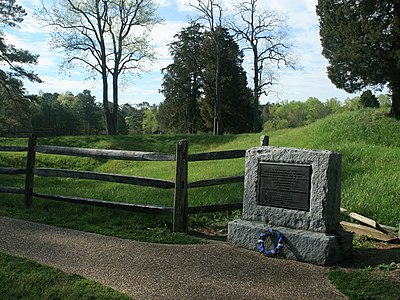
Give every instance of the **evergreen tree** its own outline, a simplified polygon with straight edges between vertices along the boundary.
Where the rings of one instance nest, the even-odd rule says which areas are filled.
[[[174,36],[176,40],[170,46],[170,52],[173,57],[173,63],[168,66],[163,70],[164,78],[163,77],[162,92],[165,97],[165,101],[160,105],[159,109],[158,120],[162,128],[168,129],[175,132],[196,133],[199,128],[199,121],[200,117],[198,103],[199,98],[202,92],[203,80],[201,61],[201,50],[203,41],[202,26],[193,22],[189,27],[182,29],[180,33]]]
[[[0,69],[0,88],[7,93],[9,99],[18,100],[24,96],[25,92],[20,78],[25,78],[34,82],[42,82],[34,72],[25,70],[20,64],[36,64],[37,62],[38,56],[30,53],[29,51],[15,48],[15,46],[6,43],[5,39],[4,32],[0,30],[0,64],[6,68]],[[14,27],[18,28],[18,24],[22,22],[26,14],[25,10],[19,5],[15,4],[16,0],[0,0],[0,28],[6,26]]]
[[[392,105],[390,113],[392,117],[400,118],[400,0],[395,0],[318,0],[317,11],[320,22],[320,33],[324,56],[329,60],[328,75],[331,81],[338,87],[350,92],[362,90],[370,86],[380,88],[386,85],[392,90]]]
[[[0,134],[5,134],[16,133],[19,131],[24,131],[26,132],[31,130],[30,119],[31,115],[30,106],[30,97],[27,96],[21,79],[27,79],[33,82],[42,82],[35,72],[24,69],[23,65],[33,65],[37,63],[38,56],[31,54],[28,50],[18,49],[12,45],[6,43],[5,35],[2,28],[7,27],[18,28],[26,14],[25,10],[21,6],[17,5],[15,0],[0,0],[0,96],[0,104],[1,108],[0,119]]]
[[[253,119],[251,100],[252,94],[251,90],[247,86],[247,82],[246,73],[242,67],[243,55],[235,41],[226,28],[218,27],[215,33],[219,40],[218,43],[220,48],[219,67],[219,99],[221,107],[221,114],[220,121],[221,133],[225,132],[234,133],[247,132],[251,131]],[[213,129],[213,106],[215,94],[215,69],[217,66],[215,55],[215,44],[210,35],[206,32],[202,56],[204,67],[204,96],[201,102],[201,114],[203,121],[204,131],[210,131]]]
[[[378,100],[376,96],[369,90],[367,90],[362,93],[360,97],[360,103],[363,107],[367,107],[378,108],[380,105]]]

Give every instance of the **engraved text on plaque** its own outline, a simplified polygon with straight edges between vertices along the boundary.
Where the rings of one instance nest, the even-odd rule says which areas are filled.
[[[292,164],[286,163],[266,163],[259,163],[259,177],[257,199],[257,204],[261,205],[285,208],[305,211],[309,211],[310,207],[311,165]]]

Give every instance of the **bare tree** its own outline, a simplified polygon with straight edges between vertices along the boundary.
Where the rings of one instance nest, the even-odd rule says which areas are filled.
[[[280,14],[274,11],[264,10],[260,12],[257,9],[257,0],[244,0],[236,5],[237,14],[234,20],[230,22],[229,28],[234,31],[239,41],[244,41],[246,45],[243,50],[251,50],[253,61],[253,114],[253,132],[260,132],[259,111],[259,100],[261,95],[268,93],[267,87],[273,84],[275,80],[273,71],[269,66],[274,65],[279,69],[282,65],[294,68],[294,62],[290,54],[291,45],[288,40],[285,20]]]
[[[206,21],[206,27],[210,32],[215,45],[216,53],[215,51],[216,62],[216,66],[214,82],[215,94],[213,113],[214,113],[213,135],[219,135],[223,133],[221,122],[221,106],[219,94],[220,66],[220,47],[218,35],[220,31],[217,29],[222,27],[222,8],[218,1],[219,0],[195,0],[198,2],[195,4],[189,4],[198,10],[201,14],[197,21],[202,20]]]
[[[142,71],[145,60],[154,60],[154,52],[148,41],[149,31],[161,20],[155,15],[156,7],[154,0],[63,0],[54,2],[52,6],[46,6],[42,1],[42,7],[36,14],[39,19],[52,28],[51,41],[53,49],[60,49],[64,51],[65,57],[61,67],[65,69],[73,67],[77,64],[87,67],[91,75],[101,74],[103,88],[103,106],[106,118],[108,134],[117,135],[118,96],[120,76],[129,74],[135,71]],[[109,86],[108,81],[110,75],[112,79],[113,103],[111,109],[109,105]]]

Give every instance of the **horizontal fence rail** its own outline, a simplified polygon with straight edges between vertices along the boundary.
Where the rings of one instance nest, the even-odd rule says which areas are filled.
[[[26,152],[28,148],[27,147],[13,146],[0,146],[0,151],[9,152]]]
[[[110,182],[120,183],[143,186],[155,187],[165,189],[171,189],[175,187],[175,183],[171,181],[140,177],[119,175],[120,174],[101,173],[82,171],[48,168],[36,168],[32,170],[35,175],[47,177],[59,177],[81,179],[98,180]]]
[[[0,187],[0,192],[3,193],[19,194],[23,194],[25,193],[25,189],[21,188],[11,187]]]
[[[36,145],[36,136],[31,135],[29,140],[28,147],[10,146],[0,146],[0,151],[9,152],[27,152],[26,168],[0,167],[0,174],[7,175],[25,175],[25,188],[9,187],[0,187],[0,193],[24,194],[26,207],[31,206],[33,197],[57,201],[92,205],[101,207],[116,208],[136,212],[159,214],[173,214],[173,231],[187,231],[187,222],[188,214],[205,213],[242,209],[243,203],[224,204],[188,207],[188,189],[243,182],[244,176],[233,176],[188,182],[188,162],[242,158],[245,157],[246,150],[233,150],[192,154],[188,154],[188,141],[184,140],[177,142],[175,155],[163,153],[97,149]],[[146,205],[67,196],[42,194],[33,191],[35,174],[37,176],[71,178],[89,180],[96,180],[166,189],[174,189],[174,206],[170,207]],[[105,159],[139,161],[176,161],[176,174],[175,181],[107,173],[103,173],[53,168],[35,168],[36,153],[98,158]],[[262,136],[261,141],[261,146],[268,146],[269,140],[267,136]]]
[[[84,198],[74,197],[70,196],[50,195],[38,193],[33,193],[33,196],[44,199],[65,202],[73,203],[84,204],[102,207],[114,208],[121,209],[129,211],[138,212],[148,213],[165,214],[171,214],[173,208],[167,207],[134,204],[129,203],[119,202],[114,202],[103,200]]]
[[[15,175],[27,174],[26,173],[26,169],[15,168],[9,167],[0,167],[0,174]]]
[[[39,153],[51,154],[64,155],[85,157],[89,157],[107,159],[119,160],[142,161],[175,161],[175,156],[168,154],[153,152],[139,152],[133,151],[111,150],[96,149],[84,148],[62,147],[58,146],[36,146],[35,151]]]
[[[197,181],[188,183],[188,188],[195,188],[211,186],[227,184],[242,182],[244,181],[244,176],[242,175],[240,176],[236,176],[226,177],[211,179]]]
[[[203,153],[189,154],[189,158],[188,156],[189,161],[199,161],[212,160],[227,159],[242,158],[245,156],[246,150],[226,150],[228,151],[211,152]]]

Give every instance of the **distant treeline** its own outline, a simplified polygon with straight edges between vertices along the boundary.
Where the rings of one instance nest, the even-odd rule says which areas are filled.
[[[107,133],[105,120],[102,106],[87,89],[77,95],[67,92],[62,94],[54,93],[40,93],[36,95],[30,96],[23,101],[6,101],[5,98],[0,99],[0,104],[2,108],[0,115],[0,136],[25,136],[29,133],[35,132],[41,135],[53,136],[72,135],[101,135]],[[382,94],[376,97],[368,90],[359,97],[346,99],[343,104],[335,98],[322,102],[315,97],[311,97],[305,101],[283,101],[276,103],[269,103],[260,106],[264,131],[304,126],[332,114],[347,110],[353,110],[365,107],[390,107],[391,103],[390,96]],[[159,133],[187,133],[163,127],[164,116],[158,105],[151,105],[147,102],[133,105],[125,104],[120,106],[118,112],[118,133],[128,135]]]
[[[266,131],[289,128],[294,128],[304,126],[316,121],[329,115],[341,112],[345,110],[354,110],[366,107],[376,108],[381,107],[390,108],[391,104],[391,99],[389,95],[382,94],[377,97],[368,90],[361,95],[354,98],[347,98],[342,104],[338,99],[334,98],[329,99],[323,102],[314,97],[310,97],[305,101],[284,101],[272,104],[268,103],[262,107],[263,130]]]

